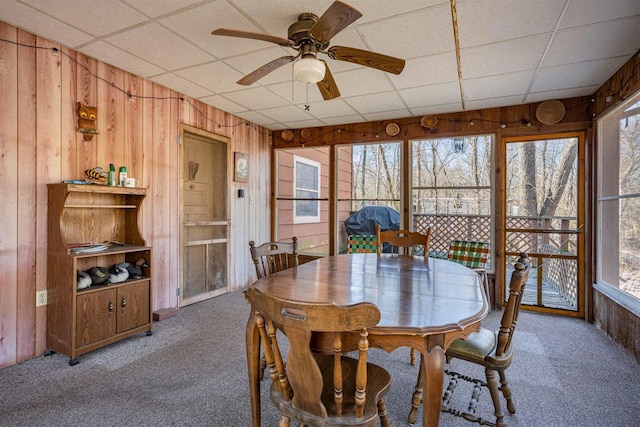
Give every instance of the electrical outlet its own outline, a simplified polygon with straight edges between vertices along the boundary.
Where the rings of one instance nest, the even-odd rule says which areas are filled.
[[[36,292],[36,307],[42,306],[47,304],[47,292],[45,289],[44,291],[40,291]]]

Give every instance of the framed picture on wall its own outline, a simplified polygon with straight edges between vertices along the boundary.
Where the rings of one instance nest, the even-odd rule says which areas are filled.
[[[234,177],[234,181],[239,182],[248,182],[248,163],[249,161],[248,154],[238,152],[234,152],[234,171],[235,169]]]

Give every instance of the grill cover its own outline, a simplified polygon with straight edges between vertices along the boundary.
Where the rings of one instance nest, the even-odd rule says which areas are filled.
[[[382,231],[389,230],[398,230],[400,225],[400,216],[399,212],[392,208],[384,206],[369,206],[361,209],[353,214],[344,221],[345,228],[348,235],[376,235],[376,224],[380,225]]]

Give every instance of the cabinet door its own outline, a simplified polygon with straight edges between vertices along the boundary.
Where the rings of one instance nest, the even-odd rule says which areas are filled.
[[[80,347],[115,335],[116,331],[116,289],[77,295],[76,323],[76,347]]]
[[[117,334],[150,322],[150,309],[149,294],[149,281],[147,280],[118,288],[117,305]]]

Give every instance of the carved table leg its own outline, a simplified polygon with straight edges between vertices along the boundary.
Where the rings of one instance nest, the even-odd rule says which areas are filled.
[[[255,322],[255,313],[252,307],[247,324],[246,331],[246,342],[247,362],[249,381],[251,403],[252,421],[252,427],[260,427],[260,380],[259,375],[260,353],[260,338],[258,329]]]
[[[429,426],[434,427],[438,426],[441,406],[441,397],[443,384],[445,353],[442,347],[436,345],[427,353],[421,355],[420,362],[420,372],[412,400],[412,408],[410,412],[409,419],[409,423],[415,423],[416,419],[417,409],[422,399],[423,402],[423,426]],[[426,400],[421,397],[426,396]]]

